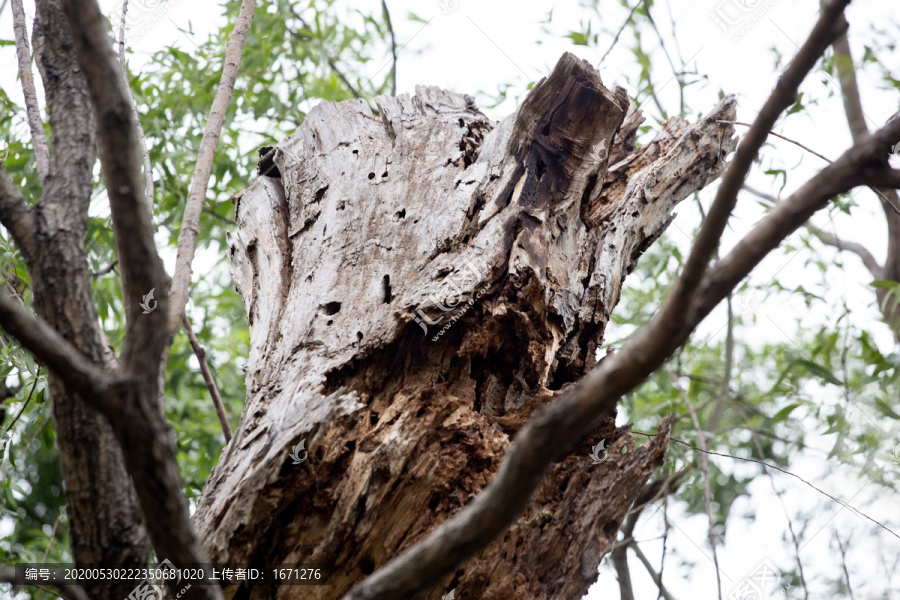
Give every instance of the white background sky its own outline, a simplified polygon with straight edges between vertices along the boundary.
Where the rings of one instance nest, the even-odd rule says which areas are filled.
[[[528,83],[546,75],[564,50],[597,64],[628,12],[617,2],[602,0],[603,21],[593,15],[594,32],[601,32],[598,47],[575,47],[561,35],[580,28],[579,20],[592,17],[577,1],[553,3],[528,0],[443,0],[388,0],[400,49],[397,92],[413,92],[416,83],[476,94],[482,107],[500,83],[512,84],[509,101],[487,113],[496,120],[508,115]],[[751,486],[751,497],[737,500],[732,514],[755,514],[755,522],[733,518],[718,554],[724,596],[764,558],[785,569],[793,567],[794,554],[781,504],[772,492],[772,482],[784,493],[788,512],[817,510],[800,545],[812,598],[825,582],[842,574],[832,535],[835,528],[853,541],[847,558],[856,599],[900,598],[900,574],[890,578],[891,567],[880,564],[882,553],[892,560],[900,554],[898,540],[787,475],[776,475],[773,480],[759,476]],[[775,83],[773,46],[788,58],[804,40],[817,14],[818,0],[768,0],[760,3],[771,8],[738,42],[730,41],[709,16],[723,0],[658,0],[653,14],[673,55],[677,38],[683,60],[709,79],[687,89],[686,100],[694,112],[706,112],[717,102],[719,89],[738,96],[738,120],[751,121]],[[763,285],[775,275],[791,285],[801,282],[825,296],[834,311],[845,301],[852,310],[851,322],[872,332],[884,351],[892,345],[888,328],[878,323],[869,274],[855,256],[843,256],[845,268],[831,270],[826,288],[806,260],[809,255],[775,251],[750,278]],[[711,599],[717,597],[704,516],[692,517],[670,507],[671,532],[664,580],[675,598]],[[849,469],[839,469],[823,460],[832,440],[810,434],[806,442],[819,447],[797,456],[790,469],[831,494],[854,505],[899,532],[900,501]],[[815,72],[801,88],[822,101],[808,112],[781,121],[775,130],[835,159],[851,143],[836,85],[823,72]],[[132,70],[139,68],[149,54],[172,43],[187,50],[224,22],[218,0],[171,0],[161,19],[133,45]],[[736,300],[736,308],[752,316],[753,326],[740,328],[737,335],[757,343],[789,339],[799,328],[835,321],[836,311],[810,312],[801,302],[758,295]],[[886,252],[886,233],[882,211],[874,194],[863,190],[853,216],[840,215],[830,222],[820,214],[813,221],[846,238],[864,242],[880,261]],[[872,26],[895,31],[900,40],[900,4],[895,0],[855,2],[848,11],[851,46],[858,60]],[[784,167],[791,173],[786,194],[823,166],[823,161],[787,143],[773,138],[766,166]],[[639,74],[628,50],[634,40],[627,30],[600,68],[606,86],[623,85],[632,95]],[[864,73],[859,78],[870,129],[880,126],[899,109],[897,92],[885,91],[877,78]],[[653,75],[663,106],[677,114],[678,86],[655,38],[645,37],[645,48],[652,49]],[[742,196],[724,244],[726,250],[764,214],[750,196]],[[685,254],[698,215],[686,202],[669,232]],[[0,47],[0,84],[19,102],[14,50]],[[656,598],[656,588],[633,554],[629,557],[637,599]],[[589,599],[618,598],[614,570],[604,566]],[[720,310],[711,314],[694,339],[724,337],[725,314]],[[641,520],[635,535],[639,541],[659,536],[658,518]],[[641,546],[658,570],[661,547],[659,541],[648,541]],[[0,38],[13,38],[9,8],[0,15]],[[757,168],[749,182],[761,189],[777,192]],[[750,465],[713,457],[722,468],[748,472]],[[880,56],[898,78],[900,58],[884,53]],[[348,0],[348,4],[377,13],[377,1]],[[660,116],[650,102],[644,107],[650,124]],[[425,26],[406,18],[410,10],[429,21]],[[366,74],[375,76],[386,63],[368,64]],[[541,31],[551,6],[551,36]],[[849,417],[864,421],[870,417],[850,408]],[[101,7],[108,12],[119,2],[101,0]],[[897,469],[886,456],[877,456],[878,463]],[[33,1],[26,0],[26,13],[33,16]],[[796,597],[797,580],[786,596]],[[696,566],[692,571],[679,564],[683,560]],[[193,37],[178,30],[190,26]],[[885,424],[885,435],[897,439]],[[158,0],[137,0],[153,6]],[[700,196],[708,203],[710,189]],[[828,260],[836,254],[823,249]]]

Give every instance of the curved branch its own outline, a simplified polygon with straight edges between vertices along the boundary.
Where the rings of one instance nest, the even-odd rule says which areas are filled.
[[[817,228],[811,224],[806,225],[807,230],[820,240],[824,244],[828,245],[843,251],[848,251],[858,256],[872,275],[875,280],[883,278],[883,269],[868,249],[861,244],[843,240],[837,236],[823,230]]]

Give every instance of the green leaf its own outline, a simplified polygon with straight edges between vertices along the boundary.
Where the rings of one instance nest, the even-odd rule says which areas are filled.
[[[804,403],[798,402],[789,404],[780,410],[774,415],[773,420],[776,423],[780,422],[785,421],[794,410],[802,405]]]

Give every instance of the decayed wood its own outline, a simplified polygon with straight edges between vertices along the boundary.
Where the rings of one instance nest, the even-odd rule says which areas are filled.
[[[491,478],[517,430],[539,406],[552,400],[596,363],[595,353],[627,272],[670,222],[674,205],[721,173],[723,156],[734,147],[731,128],[715,122],[734,118],[734,102],[728,98],[697,124],[671,119],[651,143],[635,149],[633,136],[641,120],[622,90],[607,91],[591,66],[567,54],[513,115],[495,125],[476,109],[472,97],[419,86],[414,97],[378,98],[380,119],[361,100],[322,104],[311,111],[302,127],[275,148],[273,168],[235,198],[238,230],[229,235],[234,279],[246,306],[252,340],[246,371],[248,394],[240,424],[204,491],[193,520],[213,559],[240,562],[324,562],[336,568],[331,587],[279,588],[278,597],[335,598],[464,506]],[[575,598],[587,589],[629,506],[662,458],[669,430],[664,422],[655,441],[635,449],[629,431],[609,421],[551,469],[534,500],[509,507],[513,515],[526,511],[513,527],[445,582],[461,598]],[[603,438],[614,450],[603,464],[593,465],[588,453]],[[559,547],[563,563],[544,564],[540,557],[546,547]],[[302,440],[310,453],[299,466],[289,455]],[[266,591],[254,587],[246,597],[261,597]]]

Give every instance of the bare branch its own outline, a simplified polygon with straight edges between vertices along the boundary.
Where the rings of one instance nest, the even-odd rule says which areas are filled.
[[[32,397],[38,381],[40,377],[40,372],[43,365],[39,365],[30,390],[22,407],[13,419],[11,423],[6,427],[5,431],[9,432],[21,416],[25,411]]]
[[[824,244],[831,246],[843,251],[848,251],[855,254],[859,257],[875,279],[881,279],[883,275],[883,269],[871,253],[862,245],[858,243],[845,241],[837,236],[816,227],[811,224],[806,225],[807,230],[820,240]]]
[[[193,260],[199,229],[199,222],[205,200],[215,152],[233,92],[240,65],[242,49],[250,28],[256,6],[256,0],[243,0],[238,18],[227,45],[223,72],[215,95],[199,150],[180,231],[175,270],[172,283],[171,300],[168,310],[167,344],[170,344],[179,326],[188,301]]]
[[[24,95],[26,112],[34,148],[37,170],[42,187],[49,173],[49,153],[36,93],[34,79],[31,64],[32,57],[27,32],[26,19],[22,0],[12,0],[11,5],[17,54],[19,74]]]
[[[90,274],[92,278],[96,278],[106,274],[114,270],[118,264],[118,259],[114,259],[111,263],[99,271],[93,272]]]
[[[233,436],[227,417],[222,400],[213,377],[206,360],[205,352],[194,333],[189,320],[185,314],[182,318],[182,325],[189,339],[195,354],[199,362],[202,375],[212,398],[223,432],[226,442],[226,444],[230,442]]]
[[[77,350],[61,335],[42,319],[31,314],[21,303],[4,292],[0,292],[0,327],[15,338],[29,351],[52,371],[79,391],[92,398],[104,410],[114,410],[114,403],[109,394],[109,390],[116,381],[110,373],[97,366]]]
[[[770,130],[769,134],[789,142],[816,156],[829,163],[833,162],[832,160],[804,145],[797,141]],[[877,188],[869,186],[870,188],[882,201],[884,205],[892,210],[896,215],[900,216],[900,208],[896,199],[892,201],[887,195]],[[725,123],[746,126],[750,126],[749,124],[736,121],[723,121],[720,123]]]
[[[848,124],[854,141],[858,140],[868,132],[866,117],[863,112],[854,63],[847,36],[843,34],[834,41],[835,63],[843,99],[843,103]],[[886,189],[900,187],[896,185],[888,185],[878,193],[882,198],[888,229],[888,249],[879,278],[900,282],[900,215],[895,210],[887,211],[887,204],[894,208],[900,205],[900,196],[895,189]],[[900,309],[882,310],[886,322],[894,329],[895,339],[900,343]],[[884,307],[883,303],[887,290],[880,288],[876,290],[879,307]]]
[[[798,87],[836,35],[847,26],[842,12],[849,0],[828,2],[808,39],[786,70],[741,145],[721,184],[711,210],[697,238],[691,254],[663,309],[633,335],[623,348],[603,361],[520,430],[492,482],[467,506],[345,595],[345,600],[366,600],[391,597],[409,597],[428,588],[502,532],[522,511],[552,460],[568,449],[613,410],[619,398],[642,382],[685,342],[698,323],[746,275],[745,271],[734,281],[733,276],[756,265],[762,257],[752,251],[753,263],[735,257],[704,278],[707,264],[716,249],[744,179],[757,152],[780,113],[792,104]],[[860,183],[877,171],[872,165],[882,165],[887,142],[886,134],[877,134],[860,147],[854,147],[798,191],[799,197],[781,207],[797,204],[820,207],[832,196]],[[794,224],[789,218],[782,237],[781,221],[768,226],[778,207],[760,224],[770,234],[758,243],[768,251],[809,217]],[[691,302],[702,283],[701,302]]]
[[[834,534],[839,546],[840,551],[841,555],[841,559],[849,596],[851,600],[855,600],[851,584],[846,562],[846,552],[843,544],[836,530]]]
[[[769,134],[789,142],[814,155],[829,163],[834,162],[823,155],[797,141],[770,130]],[[736,121],[726,121],[722,120],[721,123],[726,123],[734,125],[739,125],[749,127],[753,126],[748,123]]]
[[[152,168],[151,164],[145,136],[140,122],[140,118],[133,93],[128,82],[128,77],[125,53],[125,32],[126,14],[128,6],[128,0],[123,0],[122,13],[120,24],[118,41],[119,47],[119,60],[128,91],[129,98],[133,109],[134,123],[138,133],[143,161],[143,167],[145,182],[145,192],[149,205],[153,206],[154,190],[152,175]]]
[[[722,600],[721,573],[718,561],[715,538],[715,523],[711,507],[711,497],[709,475],[709,464],[707,455],[708,447],[707,441],[696,412],[688,394],[680,384],[676,375],[667,368],[666,369],[686,403],[692,422],[697,433],[700,446],[704,452],[701,455],[701,468],[704,480],[704,498],[709,527],[708,534],[713,556],[713,560],[716,570],[717,588],[719,600]]]
[[[391,95],[396,95],[397,89],[397,56],[396,41],[390,15],[387,5],[386,0],[382,0],[383,15],[390,35],[391,41],[392,66],[391,75],[392,80],[391,87]]]
[[[846,250],[854,253],[861,258],[864,264],[876,280],[883,278],[883,270],[874,257],[865,247],[858,243],[845,241],[840,238],[821,229],[810,223],[806,223],[806,227],[809,232],[815,236],[823,243],[834,247],[840,250]],[[745,184],[743,189],[769,202],[774,205],[780,203],[781,199],[756,189],[750,186]]]
[[[667,600],[674,600],[674,599],[665,587],[661,579],[660,575],[655,572],[650,562],[640,549],[636,543],[632,543],[631,547],[634,551],[636,555],[645,567],[662,595]]]
[[[737,196],[758,152],[781,113],[794,104],[799,86],[837,35],[846,30],[847,24],[842,12],[850,0],[835,0],[823,4],[820,16],[808,38],[780,77],[775,87],[747,133],[738,146],[731,164],[723,176],[718,190],[709,212],[694,242],[691,252],[679,277],[674,284],[668,301],[663,309],[664,317],[676,326],[684,309],[689,305],[723,233],[729,217],[735,205]]]
[[[168,305],[168,279],[156,249],[149,202],[145,195],[141,172],[140,142],[126,83],[112,47],[105,20],[95,0],[62,0],[74,39],[79,62],[87,80],[98,129],[101,162],[109,198],[118,254],[126,317],[126,332],[121,361],[125,369],[137,373],[156,373],[166,341],[166,317]],[[142,300],[152,292],[160,310],[144,314],[140,307]]]
[[[0,222],[10,233],[17,246],[27,253],[34,244],[36,227],[34,211],[27,203],[19,190],[13,182],[5,168],[0,163]]]
[[[612,42],[597,64],[598,69],[605,59],[616,45],[619,39],[621,34],[631,21],[636,10],[643,4],[643,0],[637,0],[631,9],[628,16],[616,33]]]

